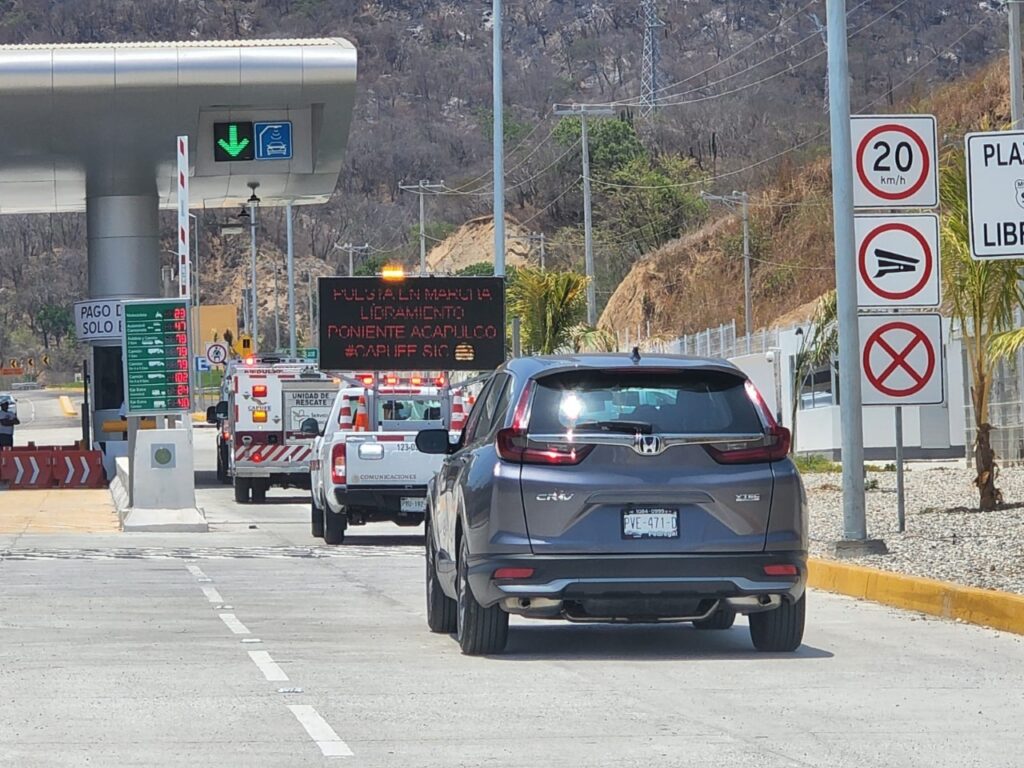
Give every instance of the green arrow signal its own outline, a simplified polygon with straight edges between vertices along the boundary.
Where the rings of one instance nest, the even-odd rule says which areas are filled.
[[[217,144],[230,156],[234,158],[239,156],[246,148],[251,141],[247,138],[238,139],[238,126],[232,123],[229,127],[229,140],[220,139]]]

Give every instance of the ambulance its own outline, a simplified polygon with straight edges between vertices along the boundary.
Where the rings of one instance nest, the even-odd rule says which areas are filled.
[[[325,422],[340,385],[306,360],[282,357],[252,356],[229,364],[224,383],[226,414],[220,425],[218,463],[224,462],[225,473],[234,487],[234,498],[237,503],[264,503],[269,487],[309,489],[309,468],[319,424]]]

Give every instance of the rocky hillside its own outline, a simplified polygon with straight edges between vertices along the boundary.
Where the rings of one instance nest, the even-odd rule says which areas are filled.
[[[595,225],[600,297],[607,300],[638,257],[701,224],[708,214],[687,194],[644,193],[631,185],[706,184],[714,191],[760,188],[820,151],[825,112],[824,0],[692,0],[661,3],[660,111],[651,123],[637,117],[643,24],[637,0],[518,0],[506,3],[505,73],[508,212],[530,230],[546,232],[551,265],[578,269],[582,264],[580,154],[573,130],[551,113],[554,102],[613,102],[621,129],[595,130]],[[300,212],[296,227],[298,258],[329,273],[343,268],[338,242],[370,242],[375,258],[417,263],[417,196],[400,192],[398,185],[420,179],[444,180],[449,192],[428,199],[428,235],[441,240],[466,221],[488,213],[490,203],[491,47],[490,3],[431,0],[18,0],[0,4],[0,44],[346,36],[358,46],[360,62],[356,109],[345,171],[330,205]],[[854,107],[888,106],[968,74],[1002,50],[1006,18],[995,0],[851,0],[849,22]],[[67,340],[61,313],[85,294],[85,236],[82,216],[3,217],[0,233],[0,357],[23,355]],[[244,246],[208,236],[201,243],[204,301],[239,301],[237,287]],[[284,239],[282,217],[268,214],[261,235],[269,263],[278,262]],[[46,279],[58,268],[66,277],[59,292]],[[203,217],[210,233],[228,212]],[[775,275],[775,284],[785,286],[790,277]],[[164,218],[169,243],[174,222]]]
[[[834,254],[832,224],[830,159],[822,156],[802,166],[782,162],[775,182],[751,197],[752,282],[755,329],[805,319],[797,309],[834,287]],[[742,333],[743,304],[742,227],[738,216],[728,215],[641,258],[611,297],[600,322],[603,328],[646,328],[649,320],[653,336],[677,337],[736,319]],[[1009,120],[1009,91],[1005,64],[999,62],[962,81],[941,89],[929,97],[901,104],[900,111],[936,114],[942,146],[958,145],[966,132],[1006,125]]]

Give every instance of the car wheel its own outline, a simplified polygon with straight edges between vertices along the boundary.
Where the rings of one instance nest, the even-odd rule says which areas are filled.
[[[805,625],[806,593],[799,600],[795,602],[783,601],[779,607],[769,611],[750,614],[749,620],[751,638],[756,650],[764,652],[793,652],[801,645]]]
[[[234,477],[234,499],[236,503],[243,504],[248,504],[252,482],[247,478]]]
[[[462,652],[467,655],[481,655],[501,653],[507,644],[509,615],[497,604],[485,609],[473,595],[468,582],[468,569],[469,553],[467,537],[463,536],[460,548],[457,572],[457,638]]]
[[[268,480],[254,480],[252,487],[252,501],[256,504],[262,504],[266,503],[266,499],[269,482]]]
[[[697,629],[702,630],[723,630],[731,628],[735,622],[736,612],[727,606],[722,606],[717,609],[707,618],[693,622],[693,626]]]
[[[315,538],[324,538],[324,511],[317,506],[315,498],[311,497],[311,535]]]
[[[344,510],[340,513],[336,514],[328,510],[324,510],[324,540],[327,545],[339,545],[344,542],[347,525],[347,519]]]
[[[229,458],[228,447],[225,443],[221,450],[221,463],[223,467],[223,477],[219,480],[224,484],[231,484],[231,478],[229,474],[230,456]]]
[[[217,453],[216,476],[218,482],[224,484],[227,479],[227,469],[224,462],[224,451],[218,446]]]
[[[438,579],[436,567],[436,547],[434,543],[431,527],[428,522],[425,530],[426,566],[426,580],[427,621],[430,631],[437,633],[451,633],[457,629],[457,603],[445,594]]]

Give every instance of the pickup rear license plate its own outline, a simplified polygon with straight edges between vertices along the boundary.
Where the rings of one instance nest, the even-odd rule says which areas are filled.
[[[417,497],[402,497],[400,501],[400,510],[403,512],[425,512],[426,508],[426,499]]]
[[[654,508],[634,508],[625,510],[622,514],[622,537],[626,539],[667,538],[679,538],[679,515],[677,509]]]

